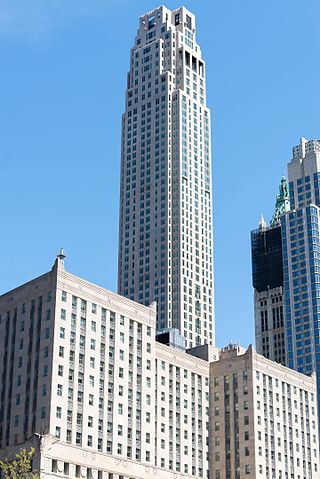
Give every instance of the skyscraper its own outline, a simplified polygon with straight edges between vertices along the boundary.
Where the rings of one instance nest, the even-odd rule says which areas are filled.
[[[255,305],[256,335],[258,351],[271,358],[276,359],[267,349],[261,351],[263,337],[269,336],[270,332],[261,330],[266,324],[272,329],[271,321],[263,323],[263,309],[268,310],[268,295],[277,293],[281,294],[279,287],[283,286],[283,297],[284,329],[286,344],[286,364],[291,368],[308,375],[316,370],[317,376],[318,400],[320,396],[320,235],[319,230],[320,216],[320,140],[314,140],[308,141],[302,137],[299,145],[293,148],[293,156],[288,165],[289,195],[290,207],[285,207],[278,217],[281,227],[277,226],[277,238],[275,248],[268,250],[268,243],[264,244],[262,248],[257,247],[262,238],[257,241],[256,237],[276,234],[274,228],[260,228],[261,231],[253,232],[252,248],[253,252],[253,281],[255,289]],[[268,281],[268,273],[282,270],[284,276],[277,275],[277,282],[271,286]],[[264,255],[268,255],[270,262],[269,266],[264,265],[257,276],[257,265],[263,265]],[[283,251],[281,256],[274,251]],[[260,292],[257,285],[262,285]],[[273,286],[278,289],[272,290]],[[261,280],[256,281],[259,276]],[[272,339],[274,330],[271,334]]]
[[[299,145],[293,148],[293,156],[288,166],[288,171],[290,202],[290,211],[281,217],[284,281],[285,316],[288,353],[288,366],[306,374],[311,374],[314,369],[317,373],[318,397],[320,390],[320,240],[319,228],[320,198],[319,194],[320,164],[320,140],[308,141],[302,138]]]
[[[286,365],[287,362],[286,351],[283,306],[283,279],[282,246],[280,216],[284,213],[289,210],[289,194],[286,179],[283,177],[281,181],[280,190],[277,196],[274,214],[268,227],[262,216],[259,224],[259,228],[251,232],[252,264],[252,280],[254,291],[255,335],[257,351],[266,357]]]
[[[206,105],[205,76],[205,65],[200,48],[196,41],[195,16],[183,7],[173,11],[162,6],[141,17],[131,56],[127,83],[125,112],[122,119],[122,145],[118,277],[118,292],[145,305],[157,300],[157,329],[177,328],[186,339],[188,347],[214,342],[213,263],[211,161],[210,112]]]

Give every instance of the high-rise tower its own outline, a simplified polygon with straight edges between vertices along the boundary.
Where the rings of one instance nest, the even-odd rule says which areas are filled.
[[[277,359],[272,354],[271,350],[263,349],[262,339],[269,335],[272,340],[274,331],[261,331],[264,326],[273,327],[271,322],[263,321],[262,309],[268,310],[268,297],[272,294],[274,299],[278,287],[283,302],[284,324],[284,329],[286,344],[286,363],[289,367],[310,376],[314,370],[317,374],[318,405],[320,396],[320,192],[320,140],[314,140],[308,141],[302,137],[299,145],[293,148],[293,156],[288,166],[289,193],[290,207],[286,206],[278,217],[281,226],[275,226],[253,233],[253,238],[260,235],[259,241],[252,241],[253,249],[253,281],[255,289],[255,298],[262,303],[255,302],[256,331],[257,347],[259,351],[273,359]],[[277,239],[272,248],[268,248],[268,243],[261,244],[262,236],[274,235],[276,231]],[[263,258],[266,253],[270,261],[269,268],[267,262],[261,270],[257,281],[255,266],[263,264]],[[276,283],[268,285],[268,272],[274,273],[281,270]],[[283,286],[283,297],[281,292],[279,286]],[[261,323],[259,323],[259,316],[257,312],[261,314]],[[257,248],[260,240],[261,249]],[[261,292],[257,291],[262,284]]]
[[[288,186],[284,176],[281,181],[279,192],[276,199],[275,211],[269,226],[267,225],[262,217],[259,223],[259,228],[251,232],[252,264],[252,279],[254,290],[255,335],[257,351],[264,356],[284,365],[287,365],[283,306],[283,275],[282,252],[282,244],[280,218],[290,207]]]
[[[173,11],[162,6],[141,17],[131,56],[127,83],[125,112],[122,119],[122,144],[118,279],[118,292],[145,305],[157,300],[157,330],[169,327],[177,328],[186,339],[188,347],[214,342],[213,264],[210,112],[206,105],[205,76],[205,65],[195,35],[195,16],[183,7]]]
[[[289,189],[290,199],[290,211],[281,217],[281,222],[283,253],[284,282],[286,331],[288,351],[288,366],[306,374],[311,374],[314,369],[317,373],[318,381],[318,392],[320,392],[320,235],[319,231],[320,197],[319,193],[320,181],[320,140],[308,141],[302,138],[299,145],[293,148],[293,157],[288,166]]]

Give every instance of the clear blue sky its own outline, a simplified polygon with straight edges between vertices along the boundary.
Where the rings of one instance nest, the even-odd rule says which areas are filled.
[[[1,229],[0,292],[4,292],[50,269],[57,251],[62,245],[67,251],[66,267],[69,271],[112,290],[116,290],[117,272],[118,214],[121,114],[123,110],[129,55],[140,15],[159,5],[156,1],[136,0],[2,0],[0,7],[0,165],[1,190],[0,207]],[[208,102],[212,110],[214,195],[215,263],[217,344],[222,346],[232,339],[247,345],[254,337],[251,277],[250,230],[256,227],[261,212],[270,220],[280,179],[290,158],[292,146],[298,144],[300,136],[320,138],[320,39],[319,30],[320,0],[231,0],[227,1],[191,0],[184,4],[196,14],[198,39],[207,62],[207,82]],[[166,6],[173,8],[181,4],[168,0]]]

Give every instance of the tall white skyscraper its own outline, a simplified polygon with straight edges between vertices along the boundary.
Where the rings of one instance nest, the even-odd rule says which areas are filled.
[[[157,330],[169,327],[177,328],[186,339],[187,348],[214,341],[213,267],[210,110],[206,107],[205,76],[205,65],[195,35],[195,16],[183,7],[173,11],[162,6],[141,17],[139,26],[131,54],[126,94],[126,106],[122,121],[122,144],[118,293],[147,305],[157,300]]]

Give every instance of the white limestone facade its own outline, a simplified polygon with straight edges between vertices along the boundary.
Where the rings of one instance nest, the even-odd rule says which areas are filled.
[[[29,444],[41,445],[40,463],[43,477],[82,477],[100,479],[162,477],[207,477],[208,461],[209,362],[155,342],[156,320],[156,305],[147,307],[115,294],[69,273],[64,268],[63,254],[56,261],[52,271],[0,297],[0,349],[1,407],[0,450],[1,457],[12,456],[15,450]]]
[[[184,7],[172,11],[162,6],[142,16],[131,52],[126,94],[125,112],[122,119],[122,145],[119,235],[119,264],[118,287],[119,293],[143,304],[158,301],[157,328],[161,330],[168,327],[177,328],[186,339],[186,346],[190,348],[202,344],[214,344],[213,262],[212,212],[211,144],[210,111],[206,105],[205,63],[196,40],[195,16]]]
[[[265,479],[314,479],[319,478],[319,447],[316,386],[315,375],[310,377],[291,370],[256,353],[251,345],[247,350],[236,345],[222,349],[218,360],[210,364],[210,433],[209,437],[210,479],[240,479],[244,478]]]
[[[35,446],[38,451],[34,467],[40,467],[42,478],[124,479],[173,478],[208,478],[221,479],[245,477],[311,479],[319,477],[317,406],[315,378],[306,376],[260,356],[251,347],[246,351],[236,345],[221,350],[207,345],[184,352],[155,341],[157,308],[144,306],[75,276],[64,269],[64,255],[59,255],[51,271],[5,294],[0,297],[0,418],[0,457],[12,458],[21,447]]]

